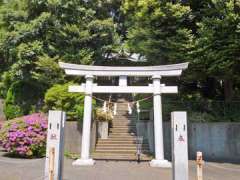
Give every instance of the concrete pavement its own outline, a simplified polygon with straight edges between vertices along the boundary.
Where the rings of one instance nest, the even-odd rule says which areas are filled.
[[[120,161],[97,161],[96,165],[92,167],[73,167],[71,164],[73,160],[65,159],[64,164],[64,180],[161,180],[171,180],[171,169],[152,168],[145,162],[138,164],[136,162]],[[0,159],[0,180],[43,180],[44,164],[45,160],[43,159],[27,160],[10,158],[1,156]],[[214,163],[206,162],[204,166],[204,180],[240,180],[240,165],[235,164],[223,163]],[[190,180],[196,180],[196,169],[194,161],[189,161],[189,174]]]

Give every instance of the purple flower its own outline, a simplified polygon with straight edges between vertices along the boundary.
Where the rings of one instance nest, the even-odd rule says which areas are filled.
[[[47,130],[47,119],[45,115],[40,113],[36,113],[30,115],[24,116],[11,121],[9,126],[9,121],[5,124],[4,124],[0,130],[0,141],[4,149],[11,153],[17,154],[17,155],[29,157],[36,156],[42,156],[45,154],[44,152],[46,144]]]

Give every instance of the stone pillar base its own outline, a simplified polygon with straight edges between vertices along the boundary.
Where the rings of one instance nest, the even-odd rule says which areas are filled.
[[[151,160],[149,164],[150,164],[151,167],[156,167],[167,168],[171,168],[172,167],[171,162],[170,162],[167,160],[160,160],[154,159],[152,160]]]
[[[96,162],[92,159],[78,159],[71,164],[74,166],[93,166],[95,163]]]

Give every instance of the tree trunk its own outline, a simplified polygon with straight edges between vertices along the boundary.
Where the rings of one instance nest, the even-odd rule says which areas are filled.
[[[217,90],[216,92],[217,86],[217,80],[215,78],[209,77],[206,79],[205,85],[203,89],[203,94],[205,97],[214,99],[217,95]]]
[[[225,102],[227,102],[227,103],[232,101],[233,97],[233,83],[232,79],[228,78],[225,78],[224,81],[224,94]]]

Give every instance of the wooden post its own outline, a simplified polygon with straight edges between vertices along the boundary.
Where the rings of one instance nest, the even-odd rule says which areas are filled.
[[[203,163],[202,152],[197,152],[196,162],[197,164],[197,180],[203,180]]]
[[[51,147],[53,148],[50,148],[49,157],[49,180],[54,180],[54,166],[55,160],[54,162],[55,154],[55,148]]]

